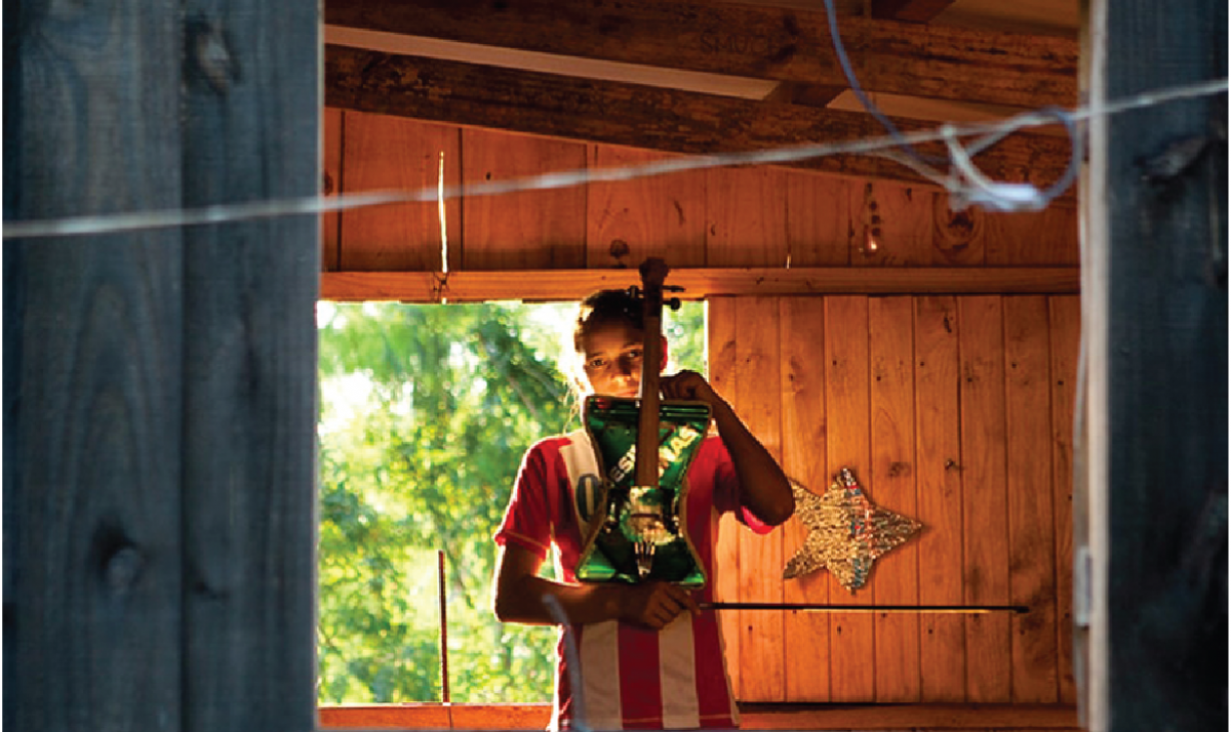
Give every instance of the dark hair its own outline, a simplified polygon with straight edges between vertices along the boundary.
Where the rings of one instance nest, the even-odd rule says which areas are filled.
[[[577,399],[576,406],[580,414],[581,398],[588,392],[588,380],[584,371],[584,359],[579,356],[584,353],[584,338],[599,327],[614,323],[626,325],[639,331],[644,329],[644,320],[641,300],[631,295],[629,291],[612,289],[594,292],[581,301],[572,332],[572,350],[567,345],[567,331],[561,333],[562,340],[558,366],[570,385],[573,396]]]
[[[626,290],[601,290],[590,295],[581,302],[573,334],[573,344],[575,352],[582,353],[584,337],[598,327],[612,323],[623,323],[639,331],[644,330],[644,320],[641,301]]]

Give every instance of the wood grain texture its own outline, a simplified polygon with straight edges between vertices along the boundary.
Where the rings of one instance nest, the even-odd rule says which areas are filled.
[[[855,233],[850,242],[851,249],[850,256],[851,262],[863,266],[919,266],[933,263],[932,251],[933,247],[932,202],[937,193],[929,188],[868,181],[860,185],[848,186],[851,193],[851,228]]]
[[[1021,213],[995,213],[986,215],[987,249],[986,261],[989,266],[1077,265],[1080,259],[1078,240],[1078,219],[1076,207],[1057,203],[1039,212]]]
[[[1073,649],[1073,544],[1074,422],[1081,325],[1081,303],[1077,297],[1048,297],[1050,328],[1050,394],[1052,425],[1052,478],[1055,537],[1057,662],[1060,702],[1070,704],[1076,703]]]
[[[453,127],[349,110],[345,113],[343,143],[345,158],[341,179],[341,189],[348,193],[383,190],[415,191],[438,188],[443,153],[446,185],[457,185],[461,179],[458,130]],[[340,268],[349,271],[426,271],[443,269],[439,204],[434,201],[348,210],[341,213],[341,243]],[[461,235],[461,204],[456,200],[446,202],[446,229],[451,248],[455,251]]]
[[[1010,602],[1030,608],[1028,613],[1011,617],[1012,701],[1019,703],[1056,703],[1058,698],[1055,604],[1056,600],[1055,537],[1052,480],[1052,423],[1050,400],[1048,312],[1046,298],[1042,296],[1004,297],[1005,405],[1009,546],[1009,580]]]
[[[981,266],[986,263],[988,246],[988,232],[987,221],[990,215],[980,207],[974,206],[955,211],[951,204],[951,197],[946,193],[938,193],[933,198],[932,223],[933,227],[932,250],[929,265]]]
[[[963,297],[959,302],[960,385],[964,544],[964,600],[966,604],[1003,604],[1009,601],[1009,531],[1007,517],[1004,337],[1002,297]],[[1010,618],[996,614],[966,617],[967,701],[979,703],[1005,703],[1011,699]]]
[[[496,196],[467,197],[462,200],[464,246],[458,268],[470,270],[493,270],[585,267],[586,250],[587,191],[583,186],[555,190],[527,191]],[[462,133],[463,157],[463,181],[470,182],[508,179],[562,171],[581,170],[587,168],[585,145],[466,128]]]
[[[959,317],[957,299],[945,296],[915,297],[915,357],[917,517],[924,527],[918,540],[920,603],[959,605],[964,602],[964,538],[969,530],[964,522],[959,389]],[[921,618],[920,634],[921,698],[931,701],[957,702],[966,699],[966,645],[964,617],[931,615]]]
[[[913,357],[913,301],[909,296],[868,299],[871,410],[871,469],[868,495],[875,505],[913,519],[917,519],[915,409]],[[882,614],[874,616],[875,650],[875,701],[883,703],[906,703],[920,701],[920,615]],[[918,541],[913,539],[876,560],[873,569],[876,603],[888,605],[909,605],[918,603]]]
[[[787,475],[818,495],[828,489],[829,471],[826,460],[827,426],[825,404],[825,320],[824,299],[818,298],[783,297],[779,299],[780,306],[783,469]],[[829,618],[823,614],[791,612],[785,615],[785,697],[790,702],[825,702],[829,700]],[[784,581],[784,601],[796,603],[829,603],[828,572],[816,572]],[[796,515],[784,528],[784,560],[789,560],[806,540],[808,530]]]
[[[1221,729],[1228,720],[1227,614],[1228,344],[1226,255],[1228,198],[1225,95],[1217,95],[1090,125],[1089,195],[1082,213],[1091,296],[1084,320],[1089,341],[1085,424],[1089,424],[1089,495],[1093,581],[1085,721],[1093,730]],[[1090,64],[1085,92],[1095,104],[1160,88],[1225,77],[1228,64],[1228,4],[1203,0],[1176,14],[1147,2],[1102,2],[1091,2],[1086,30]]]
[[[182,470],[183,240],[179,230],[160,230],[113,236],[4,242],[4,662],[3,727],[16,730],[157,729],[164,718],[178,723],[187,703],[180,677],[185,666],[180,475]],[[5,6],[4,175],[5,220],[41,219],[148,209],[174,209],[181,205],[180,65],[163,60],[183,58],[180,8],[117,2],[104,13],[31,1]]]
[[[343,156],[343,125],[344,113],[341,109],[326,107],[323,111],[321,120],[323,137],[322,149],[323,150],[321,192],[324,197],[335,196],[341,193]],[[335,211],[321,215],[321,271],[336,271],[340,269],[341,215]]]
[[[779,365],[778,298],[748,298],[739,302],[736,313],[736,376],[738,400],[731,403],[743,422],[775,459],[780,461],[782,452]],[[784,667],[785,651],[783,612],[741,612],[740,668],[742,700],[769,702],[786,700]],[[784,566],[782,530],[759,536],[746,529],[739,532],[740,559],[739,595],[742,602],[782,602],[784,589],[780,568]]]
[[[737,356],[736,349],[738,300],[731,297],[718,297],[708,300],[706,314],[708,376],[712,387],[730,403],[738,403],[739,394],[736,373]],[[743,529],[732,513],[721,516],[714,556],[715,570],[714,587],[715,601],[741,601],[740,590],[740,558],[738,533]],[[738,700],[743,698],[743,680],[741,656],[741,627],[744,611],[731,611],[718,614],[724,643],[725,656],[733,694]]]
[[[618,145],[693,155],[747,152],[829,141],[851,141],[884,136],[884,128],[866,113],[813,108],[802,105],[778,104],[637,84],[596,80],[327,45],[324,73],[327,105],[340,108],[473,127],[495,129],[550,138]],[[1060,177],[1068,161],[1069,149],[1062,139],[1040,134],[1016,133],[978,157],[982,171],[995,180],[1045,185]],[[831,155],[775,164],[843,176],[904,181],[937,188],[937,184],[910,168],[876,155]],[[899,119],[894,122],[904,132],[935,128],[933,123]],[[918,146],[926,154],[943,154],[943,145],[931,143]]]
[[[871,4],[871,17],[876,18],[894,19],[909,22],[926,22],[933,19],[954,3],[954,0],[874,0]]]
[[[320,223],[317,217],[303,216],[185,229],[183,491],[185,622],[184,731],[203,732],[226,729],[303,730],[314,724],[316,695],[316,338],[315,307],[320,266]],[[241,73],[223,94],[199,80],[188,82],[184,104],[184,205],[191,208],[221,202],[298,198],[318,195],[321,185],[318,15],[313,7],[284,8],[263,3],[190,0],[182,8],[186,16],[214,19]]]
[[[843,467],[849,467],[862,484],[871,479],[869,389],[868,298],[856,296],[826,297],[825,346],[826,361],[827,463],[834,474]],[[868,661],[874,658],[873,619],[869,614],[830,614],[831,702],[868,702],[874,699],[874,664]],[[830,573],[828,581],[830,601],[854,604],[874,604],[876,588],[874,580],[854,593],[843,588]]]
[[[786,177],[782,171],[761,167],[748,168],[719,168],[706,171],[707,186],[706,265],[712,267],[760,267],[783,266],[787,260],[786,229],[786,198],[781,195]]]
[[[851,215],[849,187],[858,183],[834,177],[813,175],[801,172],[791,171],[785,175],[787,253],[790,267],[842,266],[851,264],[849,241],[852,235],[849,220]]]
[[[1056,732],[1080,732],[1073,706],[958,705],[954,704],[842,705],[786,705],[742,703],[740,707],[742,728],[750,729],[896,730],[909,729],[943,732],[950,730],[978,731],[1049,730]],[[327,729],[442,729],[450,727],[464,729],[543,729],[550,719],[551,704],[456,705],[448,707],[435,704],[325,706],[320,709],[320,727]]]
[[[325,23],[556,54],[756,78],[845,87],[847,83],[835,55],[824,10],[707,3],[628,1],[614,7],[596,0],[570,4],[567,13],[548,0],[493,6],[476,1],[443,5],[427,2],[375,5],[354,0],[336,0],[325,7]],[[1049,104],[1071,106],[1076,100],[1078,48],[1072,40],[982,32],[943,26],[909,24],[847,16],[840,21],[840,32],[861,85],[872,91],[1033,107]]]
[[[898,268],[894,267],[790,268],[717,267],[673,270],[672,281],[686,289],[679,296],[690,300],[708,297],[821,295],[832,293],[885,294],[964,293],[1012,292],[1017,293],[1075,293],[1079,274],[1076,268]],[[487,271],[413,272],[338,272],[321,274],[321,296],[330,300],[402,300],[416,302],[439,302],[443,296],[455,301],[502,299],[543,300],[578,300],[597,289],[638,284],[636,269],[561,269],[516,270],[519,277],[509,277],[509,271]]]
[[[1017,732],[1051,730],[1070,732],[1079,732],[1075,711],[1072,707],[1044,706],[943,704],[843,704],[788,707],[767,705],[742,705],[742,721],[746,729],[831,730],[865,730],[881,732],[897,732],[903,730],[934,732],[947,732],[961,730],[968,732]]]
[[[647,177],[622,182],[590,184],[587,191],[587,242],[586,263],[588,267],[636,267],[648,257],[660,257],[672,268],[704,266],[706,233],[706,174],[703,170],[672,175]],[[604,145],[588,145],[588,168],[595,169],[640,165],[663,160],[669,156],[642,150]]]

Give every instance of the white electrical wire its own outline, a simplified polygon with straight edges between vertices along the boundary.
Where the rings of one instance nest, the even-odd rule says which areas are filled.
[[[93,215],[44,220],[4,221],[3,239],[24,239],[111,234],[153,229],[226,223],[283,216],[310,215],[384,205],[439,201],[445,199],[498,195],[514,192],[560,188],[592,183],[621,181],[715,167],[785,163],[837,155],[879,155],[892,158],[950,189],[959,189],[951,175],[938,173],[919,160],[908,163],[900,151],[903,144],[942,142],[975,135],[981,138],[965,150],[966,159],[1016,131],[1054,124],[1058,118],[1072,125],[1099,115],[1112,115],[1168,103],[1226,93],[1229,83],[1225,78],[1155,90],[1099,106],[1080,107],[1073,110],[1044,109],[1028,112],[994,123],[947,124],[937,129],[833,143],[818,143],[779,147],[765,150],[654,161],[650,163],[611,168],[569,170],[518,178],[443,187],[434,186],[415,191],[379,191],[339,195],[334,197],[311,196],[214,205],[197,208]],[[1063,193],[1076,174],[1079,158],[1075,155],[1070,159],[1069,172],[1042,196],[1049,200]],[[1039,199],[996,187],[991,188],[1007,200],[1015,196],[1033,205]],[[972,202],[985,203],[980,196],[971,192]]]

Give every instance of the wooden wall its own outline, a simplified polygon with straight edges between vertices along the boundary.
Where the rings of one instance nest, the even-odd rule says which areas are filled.
[[[450,200],[444,206],[449,270],[566,269],[636,266],[647,256],[662,256],[671,267],[961,266],[988,267],[1078,264],[1076,209],[1062,202],[1039,214],[990,214],[978,209],[951,212],[946,195],[938,190],[762,167],[710,169],[616,183]],[[353,193],[389,189],[418,190],[437,186],[443,152],[445,183],[452,185],[575,169],[620,166],[667,158],[664,154],[606,145],[554,140],[326,108],[325,113],[325,191]],[[326,271],[441,271],[441,227],[438,205],[434,202],[357,209],[326,217],[321,260]]]
[[[766,539],[727,530],[720,546],[720,595],[729,600],[889,604],[1019,604],[1031,607],[1028,615],[945,615],[728,613],[725,632],[737,696],[748,702],[929,702],[1072,703],[1075,699],[1071,667],[1071,425],[1079,320],[1076,294],[919,295],[906,288],[900,295],[711,298],[708,320],[712,380],[795,479],[822,493],[839,467],[852,466],[873,502],[923,522],[921,536],[876,562],[869,586],[852,596],[825,572],[784,583],[780,570],[806,536],[797,518]],[[946,195],[933,189],[767,168],[720,168],[619,183],[447,201],[444,226],[449,271],[634,267],[648,256],[662,256],[673,268],[804,267],[1077,267],[1077,212],[1062,202],[1038,214],[950,212]],[[664,155],[611,146],[545,139],[326,109],[326,189],[347,192],[436,186],[443,152],[446,185],[660,160]],[[440,271],[442,264],[442,228],[437,203],[392,206],[346,212],[326,222],[322,267],[329,272]]]
[[[737,695],[745,701],[1067,703],[1075,701],[1071,664],[1071,435],[1079,317],[1077,296],[914,296],[904,295],[710,299],[710,368],[713,381],[793,478],[821,494],[841,466],[852,467],[873,503],[921,521],[921,535],[875,562],[869,584],[852,595],[826,571],[783,582],[780,570],[804,540],[807,529],[795,518],[782,531],[760,538],[726,523],[719,552],[726,570],[717,585],[724,600],[853,604],[1016,604],[1029,606],[1028,614],[946,615],[772,613],[748,610],[724,619]]]

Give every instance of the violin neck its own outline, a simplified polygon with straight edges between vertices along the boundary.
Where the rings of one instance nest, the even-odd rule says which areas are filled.
[[[662,331],[663,285],[668,269],[661,259],[651,258],[641,265],[643,300],[643,321],[644,331],[640,407],[635,465],[634,469],[635,486],[657,487],[659,479],[658,450],[660,394],[660,369],[662,361]]]

